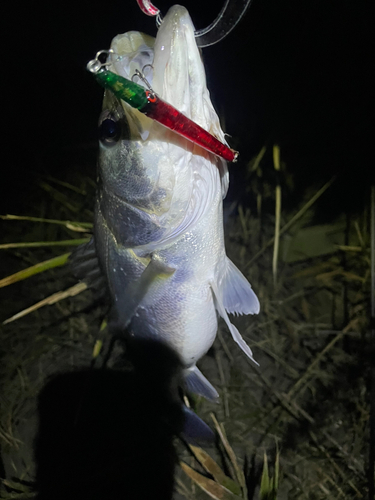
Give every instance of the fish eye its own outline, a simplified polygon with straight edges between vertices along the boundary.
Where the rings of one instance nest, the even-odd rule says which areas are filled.
[[[116,144],[119,140],[121,136],[121,125],[119,121],[108,115],[105,119],[103,119],[99,125],[99,139],[104,145],[109,146]]]

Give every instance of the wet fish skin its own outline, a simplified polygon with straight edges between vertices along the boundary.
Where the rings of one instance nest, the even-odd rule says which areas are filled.
[[[96,207],[94,238],[100,264],[108,284],[118,324],[128,329],[135,338],[157,339],[165,343],[177,353],[184,367],[188,388],[211,399],[217,398],[217,392],[196,367],[196,363],[211,347],[217,332],[217,314],[224,318],[234,339],[252,360],[252,352],[229,320],[227,313],[254,314],[259,313],[259,302],[247,280],[225,255],[222,200],[228,188],[228,172],[224,161],[163,127],[116,98],[112,93],[106,90],[100,122],[101,136],[99,161],[99,180]],[[194,27],[185,7],[173,6],[165,17],[155,40],[138,32],[131,32],[115,37],[110,48],[123,58],[119,61],[115,57],[110,69],[130,79],[135,70],[153,63],[153,71],[145,75],[158,95],[224,142],[225,138],[207,90],[203,64],[194,37]]]

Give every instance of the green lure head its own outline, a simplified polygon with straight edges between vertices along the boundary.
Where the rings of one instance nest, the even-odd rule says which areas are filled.
[[[108,70],[101,70],[94,75],[99,84],[110,90],[120,99],[124,101],[133,107],[140,110],[146,106],[148,102],[146,95],[145,89],[141,86]]]
[[[124,101],[134,108],[141,110],[145,107],[148,102],[145,89],[132,81],[127,79],[112,72],[107,69],[108,64],[107,62],[101,63],[100,58],[103,54],[107,55],[114,52],[110,51],[99,51],[94,59],[87,64],[87,68],[95,77],[99,84],[105,88],[110,90],[120,99]]]

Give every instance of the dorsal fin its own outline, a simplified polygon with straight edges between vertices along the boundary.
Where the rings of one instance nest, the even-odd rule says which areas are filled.
[[[89,242],[78,246],[72,253],[69,260],[70,262],[70,268],[74,277],[85,282],[89,288],[91,288],[102,293],[106,292],[106,281],[99,264],[95,246],[94,238],[92,237]]]

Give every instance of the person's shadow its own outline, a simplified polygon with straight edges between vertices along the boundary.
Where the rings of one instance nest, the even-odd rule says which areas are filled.
[[[126,370],[90,369],[57,375],[43,389],[38,399],[39,429],[35,443],[37,500],[161,499],[168,500],[172,498],[174,484],[173,480],[176,457],[173,438],[183,430],[184,420],[181,402],[178,396],[179,363],[174,353],[159,342],[137,341],[133,346],[133,369]]]

